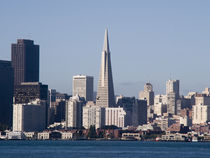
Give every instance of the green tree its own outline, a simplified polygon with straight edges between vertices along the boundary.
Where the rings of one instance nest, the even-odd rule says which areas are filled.
[[[91,125],[89,129],[88,136],[88,138],[97,138],[97,135],[95,125]]]

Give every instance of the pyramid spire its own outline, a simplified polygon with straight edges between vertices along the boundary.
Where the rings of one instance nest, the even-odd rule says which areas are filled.
[[[109,52],[109,46],[108,33],[108,29],[106,28],[105,30],[104,43],[103,47],[103,51],[108,52]]]
[[[98,83],[98,87],[96,104],[97,106],[106,107],[114,107],[115,105],[115,103],[114,88],[112,75],[111,60],[109,46],[108,35],[108,31],[106,28],[105,33],[104,44],[102,53],[101,64],[100,74]]]

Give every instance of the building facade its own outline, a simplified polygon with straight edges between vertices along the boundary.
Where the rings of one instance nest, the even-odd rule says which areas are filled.
[[[77,76],[73,76],[73,96],[77,95],[77,93],[80,97],[84,97],[86,101],[93,101],[93,78],[92,76],[78,75]]]
[[[199,105],[195,105],[193,106],[192,123],[195,124],[204,124],[210,121],[210,105],[206,105],[198,104]]]
[[[39,82],[39,45],[34,45],[34,41],[30,40],[20,39],[18,39],[16,44],[12,44],[11,47],[12,66],[14,70],[14,84],[17,85],[21,84],[21,82]]]
[[[46,101],[41,101],[38,99],[29,103],[21,104],[13,104],[13,131],[23,131],[27,132],[40,131],[44,130],[46,126]]]
[[[10,127],[12,126],[12,111],[13,93],[13,85],[14,81],[13,69],[10,61],[6,61],[0,60],[0,125]]]
[[[133,126],[137,126],[145,124],[147,124],[147,102],[144,100],[140,100],[136,99],[135,105],[133,107],[133,115],[132,122]]]
[[[15,85],[14,90],[14,103],[28,103],[33,100],[35,99],[46,100],[47,102],[48,98],[48,85],[43,85],[42,83],[38,82],[23,82],[19,85]]]
[[[147,100],[147,105],[154,105],[154,94],[153,87],[151,83],[146,83],[144,86],[144,91],[140,91],[139,95],[139,99],[142,100]]]
[[[95,129],[103,127],[105,124],[105,108],[97,106],[89,106],[87,105],[83,107],[83,126],[84,128],[89,129],[91,125],[93,125],[97,128]]]
[[[114,125],[118,127],[122,127],[121,128],[125,127],[125,122],[124,120],[126,113],[123,109],[124,108],[118,107],[114,107],[116,108],[106,108],[105,111],[105,125]]]
[[[69,127],[74,128],[81,128],[82,126],[82,110],[84,102],[78,95],[71,97],[66,103],[66,127],[69,128]]]
[[[168,80],[166,83],[166,87],[167,103],[167,112],[171,114],[176,115],[178,114],[178,110],[181,108],[177,106],[182,106],[179,104],[177,104],[178,99],[180,98],[179,93],[179,80]]]

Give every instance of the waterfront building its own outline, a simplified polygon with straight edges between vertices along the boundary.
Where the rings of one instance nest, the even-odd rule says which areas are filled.
[[[105,124],[105,108],[103,107],[93,105],[93,106],[87,104],[87,105],[83,107],[83,127],[87,129],[89,129],[91,125],[93,125],[97,128],[95,129],[103,127]]]
[[[82,110],[84,102],[84,100],[78,95],[72,97],[67,101],[66,102],[66,125],[67,129],[68,127],[77,128],[81,128],[82,126]]]
[[[10,61],[6,61],[0,60],[0,126],[11,127],[12,125],[12,111],[13,93],[13,86],[14,80],[13,69]]]
[[[105,111],[105,125],[114,125],[118,127],[122,127],[121,128],[125,127],[125,123],[124,120],[126,113],[123,108],[119,107],[110,108],[112,107],[108,108],[106,108]]]
[[[39,82],[39,45],[34,45],[34,41],[30,40],[22,39],[18,39],[16,44],[12,44],[11,47],[12,66],[14,70],[14,85],[18,85],[22,83],[20,82]]]
[[[50,133],[52,132],[48,131],[42,131],[44,132],[39,132],[37,135],[37,139],[40,140],[49,140],[50,138]]]
[[[210,120],[210,105],[206,105],[198,104],[199,105],[195,105],[193,106],[192,117],[192,123],[195,124],[204,124],[209,122]]]
[[[61,131],[61,139],[64,140],[68,140],[73,139],[73,133],[70,131]]]
[[[13,104],[13,131],[23,131],[28,132],[37,131],[41,131],[45,129],[46,125],[46,101],[42,101],[38,99],[28,103],[23,103]]]
[[[115,105],[115,101],[114,88],[112,74],[111,59],[109,46],[108,35],[108,31],[106,28],[105,33],[104,44],[102,54],[101,66],[99,79],[98,84],[98,88],[96,100],[96,104],[97,106],[106,107],[114,107]]]
[[[81,97],[85,98],[86,101],[93,101],[93,78],[92,76],[78,75],[77,76],[73,76],[73,96],[78,95]]]

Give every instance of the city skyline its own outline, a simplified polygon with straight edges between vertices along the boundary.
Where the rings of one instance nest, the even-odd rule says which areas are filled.
[[[0,49],[2,59],[10,60],[10,45],[15,42],[17,38],[31,39],[40,45],[40,81],[49,84],[49,88],[57,89],[58,91],[71,93],[72,76],[79,74],[77,73],[94,76],[94,90],[96,90],[99,73],[101,45],[103,38],[103,31],[107,26],[110,32],[112,52],[113,72],[116,94],[122,94],[126,96],[137,96],[139,91],[143,89],[143,85],[147,82],[152,83],[156,94],[161,93],[165,93],[165,84],[168,79],[176,79],[180,80],[180,94],[185,94],[190,91],[200,91],[210,85],[209,79],[208,66],[210,34],[208,18],[210,14],[208,7],[210,2],[205,1],[199,2],[194,1],[176,2],[167,2],[163,1],[150,3],[134,1],[133,3],[125,3],[111,2],[102,4],[95,2],[93,6],[84,2],[67,2],[59,3],[53,2],[51,6],[47,6],[47,2],[43,2],[39,1],[31,5],[37,5],[41,6],[39,13],[33,11],[36,7],[31,8],[29,3],[19,6],[16,1],[11,7],[7,1],[1,5],[1,14],[0,16],[3,21],[1,35],[6,38],[1,40],[2,45]],[[53,11],[56,7],[64,9],[57,14]],[[32,12],[27,15],[24,12],[32,8]],[[109,8],[106,13],[100,13],[105,8]],[[44,11],[49,10],[49,15]],[[8,12],[13,8],[13,12]],[[29,21],[30,25],[25,23]],[[66,67],[70,68],[67,71]],[[21,19],[17,18],[19,15]]]

